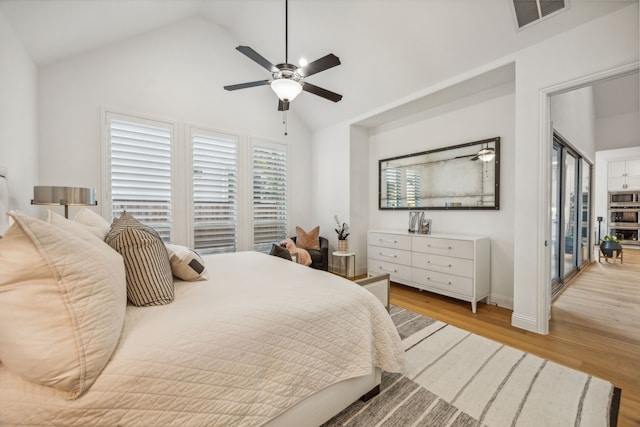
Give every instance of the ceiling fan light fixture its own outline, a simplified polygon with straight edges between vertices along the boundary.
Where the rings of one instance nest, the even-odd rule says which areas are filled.
[[[495,155],[495,150],[492,148],[487,148],[480,149],[477,154],[478,159],[484,162],[488,162],[494,159]]]
[[[287,78],[279,78],[281,79],[276,79],[271,82],[271,89],[275,92],[279,99],[286,102],[290,102],[294,100],[296,96],[302,92],[302,85],[295,80]]]

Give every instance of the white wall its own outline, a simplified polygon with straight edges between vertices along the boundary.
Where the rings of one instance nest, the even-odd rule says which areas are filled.
[[[516,105],[515,162],[517,166],[515,176],[515,203],[514,312],[511,320],[515,326],[544,333],[548,330],[548,314],[549,270],[550,248],[544,244],[550,240],[549,211],[549,153],[548,128],[545,124],[545,103],[548,99],[543,93],[568,82],[637,61],[639,56],[638,5],[634,4],[619,11],[610,14],[516,53]]]
[[[369,154],[369,216],[371,229],[407,230],[408,224],[408,211],[383,211],[378,209],[378,161],[381,159],[500,136],[500,210],[471,210],[467,211],[431,210],[425,211],[425,217],[432,219],[432,232],[466,234],[487,236],[491,238],[491,301],[506,307],[513,307],[513,262],[514,240],[513,230],[514,204],[514,108],[515,98],[512,84],[507,86],[506,94],[504,86],[487,91],[484,101],[478,102],[475,96],[457,102],[462,106],[455,110],[397,127],[392,123],[371,131]]]
[[[596,150],[602,150],[628,148],[640,146],[640,113],[637,111],[629,113],[606,117],[596,118],[595,125]]]
[[[37,153],[37,69],[5,17],[0,11],[0,165],[8,168],[7,180],[9,185],[9,209],[16,209],[32,214],[34,210],[30,203],[33,193],[33,186],[38,184]]]
[[[550,105],[551,119],[554,129],[558,131],[581,155],[592,163],[595,161],[595,128],[594,105],[594,95],[592,85],[582,88],[552,96],[550,100]]]
[[[227,31],[203,19],[193,18],[41,68],[39,78],[40,179],[49,185],[68,185],[101,188],[101,143],[100,108],[105,107],[123,113],[134,113],[178,122],[180,138],[185,141],[184,130],[188,124],[239,135],[245,140],[252,137],[290,144],[290,165],[291,177],[289,181],[290,231],[294,233],[296,225],[310,225],[311,191],[310,134],[295,115],[295,103],[289,115],[289,136],[284,136],[282,113],[277,111],[277,98],[268,86],[230,92],[224,91],[223,85],[252,81],[268,77],[263,69],[235,50],[238,44]]]
[[[356,218],[352,218],[350,214],[350,173],[351,169],[350,162],[350,134],[348,125],[341,124],[314,133],[312,147],[312,178],[311,185],[313,197],[311,218],[314,226],[320,225],[320,235],[329,239],[330,251],[337,250],[338,245],[334,215],[338,215],[341,222],[345,222],[353,227],[357,227]],[[358,238],[352,234],[348,239],[350,246]]]

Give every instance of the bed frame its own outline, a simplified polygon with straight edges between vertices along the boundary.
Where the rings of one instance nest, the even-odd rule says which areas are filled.
[[[317,427],[329,420],[358,399],[366,401],[378,394],[380,390],[381,372],[377,367],[369,375],[348,379],[333,385],[301,401],[264,425],[270,427],[300,427],[304,426]]]

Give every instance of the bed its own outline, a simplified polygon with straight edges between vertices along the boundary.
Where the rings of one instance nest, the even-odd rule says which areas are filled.
[[[109,360],[90,386],[75,398],[56,388],[28,381],[0,364],[0,425],[205,425],[209,426],[252,425],[318,426],[380,383],[380,370],[399,372],[403,369],[403,352],[397,332],[383,305],[375,296],[356,284],[326,272],[308,268],[283,259],[255,252],[203,256],[209,280],[190,282],[176,280],[174,284],[175,298],[171,304],[153,307],[126,306],[122,331]]]

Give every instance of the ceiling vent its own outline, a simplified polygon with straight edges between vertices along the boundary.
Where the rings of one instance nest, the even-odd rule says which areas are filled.
[[[568,0],[512,0],[513,2],[518,27],[521,28],[535,22],[552,14],[567,8]]]

